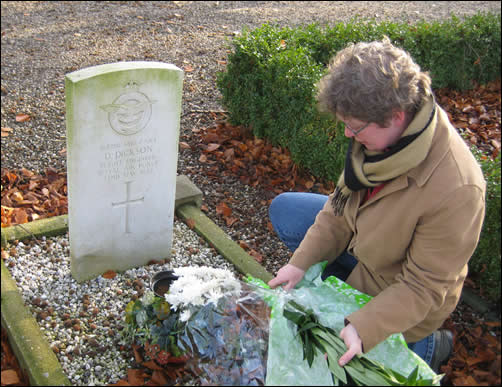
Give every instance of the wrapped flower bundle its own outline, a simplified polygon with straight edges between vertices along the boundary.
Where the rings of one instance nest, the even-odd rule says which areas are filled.
[[[407,348],[403,338],[398,335],[389,338],[370,354],[355,357],[343,367],[338,365],[338,359],[347,349],[338,334],[338,325],[349,312],[363,305],[371,299],[332,276],[324,282],[320,280],[321,266],[309,269],[305,276],[303,285],[289,292],[278,289],[272,290],[261,280],[249,276],[242,283],[228,270],[205,267],[181,267],[172,270],[175,278],[162,298],[148,291],[139,299],[127,304],[124,335],[134,342],[144,346],[146,354],[160,366],[169,366],[177,362],[197,377],[200,385],[299,385],[303,384],[330,385],[348,384],[365,385],[438,385],[442,375],[437,375],[419,358]]]

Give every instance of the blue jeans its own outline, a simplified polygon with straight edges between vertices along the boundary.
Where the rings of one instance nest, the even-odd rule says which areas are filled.
[[[303,239],[307,231],[314,222],[317,215],[328,199],[328,196],[314,193],[290,192],[279,194],[272,202],[269,209],[269,216],[272,224],[279,237],[291,251],[295,251]],[[329,276],[334,275],[340,279],[345,281],[357,263],[357,259],[351,255],[345,250],[335,261],[327,266],[321,276],[323,280]],[[432,334],[415,343],[408,343],[408,347],[423,359],[430,365],[434,348],[434,336]]]

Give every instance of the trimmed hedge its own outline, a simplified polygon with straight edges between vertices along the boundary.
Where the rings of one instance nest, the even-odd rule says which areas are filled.
[[[275,146],[281,146],[289,149],[294,162],[315,176],[336,182],[343,168],[348,141],[343,134],[343,125],[334,123],[331,118],[318,112],[316,104],[316,85],[325,72],[330,59],[339,51],[352,42],[381,40],[386,34],[395,45],[407,50],[423,70],[429,71],[435,89],[446,87],[463,90],[471,87],[473,80],[481,84],[500,78],[501,66],[501,14],[479,14],[463,19],[453,17],[441,23],[421,21],[413,25],[402,23],[386,22],[378,23],[373,20],[353,20],[348,23],[339,23],[331,27],[314,24],[297,28],[282,28],[266,24],[256,30],[246,30],[232,41],[226,71],[218,74],[217,85],[222,94],[222,102],[228,111],[230,124],[250,127],[256,137],[265,138]],[[472,260],[471,268],[481,273],[483,283],[486,289],[495,290],[491,296],[498,300],[496,294],[500,294],[500,163],[487,160],[482,163],[487,179],[494,179],[498,168],[498,180],[493,183],[498,189],[498,200],[490,191],[487,195],[487,216],[480,243]],[[492,232],[497,232],[498,240],[492,237]],[[492,275],[497,269],[499,274],[496,278]]]
[[[485,295],[500,306],[501,284],[501,178],[501,160],[500,153],[494,161],[484,155],[475,146],[471,150],[480,164],[484,174],[487,183],[486,202],[486,212],[483,227],[478,245],[469,263],[470,269],[474,272]]]

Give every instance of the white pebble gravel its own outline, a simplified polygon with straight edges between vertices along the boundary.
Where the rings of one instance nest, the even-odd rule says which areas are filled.
[[[134,296],[142,296],[141,286],[137,291],[134,281],[139,280],[144,284],[143,289],[148,290],[151,277],[157,272],[183,266],[208,266],[228,269],[240,276],[233,265],[220,255],[181,221],[174,220],[172,255],[168,263],[155,264],[128,270],[118,274],[112,279],[100,277],[78,284],[71,275],[70,270],[69,246],[68,233],[64,236],[17,242],[16,250],[5,262],[22,295],[50,345],[56,354],[64,371],[73,385],[83,385],[87,386],[112,384],[127,377],[127,370],[135,363],[130,344],[123,341],[120,332],[124,322],[124,311],[127,304]]]

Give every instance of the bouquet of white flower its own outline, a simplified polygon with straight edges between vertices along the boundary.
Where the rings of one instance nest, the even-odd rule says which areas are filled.
[[[232,272],[227,270],[202,266],[203,267],[182,267],[174,269],[174,274],[180,278],[173,282],[169,288],[169,292],[165,293],[165,299],[170,304],[172,309],[181,311],[180,320],[186,322],[194,311],[201,307],[209,303],[216,305],[220,298],[238,296],[241,290],[240,282],[236,279]]]
[[[268,327],[270,311],[260,295],[249,285],[238,280],[231,271],[206,267],[180,267],[168,272],[161,272],[152,279],[152,287],[156,292],[147,291],[142,297],[129,303],[126,309],[126,329],[123,330],[128,339],[144,347],[145,355],[156,361],[159,366],[170,365],[176,362],[185,362],[185,369],[197,375],[201,384],[220,385],[265,385],[268,337]],[[156,287],[161,278],[168,280]]]
[[[170,286],[165,298],[173,310],[180,314],[180,320],[185,324],[183,332],[179,336],[178,344],[183,351],[190,355],[191,359],[186,366],[199,377],[201,384],[220,385],[265,385],[268,336],[268,326],[270,311],[260,295],[246,283],[240,281],[228,270],[205,267],[183,267],[174,269],[174,275],[179,277]]]

